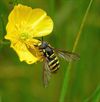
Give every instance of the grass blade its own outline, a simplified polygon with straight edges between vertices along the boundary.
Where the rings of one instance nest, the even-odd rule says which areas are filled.
[[[64,99],[67,92],[69,80],[70,73],[71,67],[71,65],[73,64],[69,63],[67,70],[65,74],[63,83],[61,91],[61,93],[60,97],[59,102],[64,102]],[[75,42],[73,46],[72,52],[74,52],[75,51],[79,41],[80,37],[81,34],[86,20],[88,13],[92,4],[93,0],[90,0],[89,4],[87,8],[84,16],[81,24],[78,32],[76,36]]]
[[[100,84],[93,93],[93,94],[83,101],[86,102],[99,102],[100,100]]]

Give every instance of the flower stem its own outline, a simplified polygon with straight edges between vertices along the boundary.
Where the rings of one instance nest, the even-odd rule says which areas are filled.
[[[18,4],[18,0],[13,0],[13,4],[16,5]]]
[[[4,21],[2,15],[0,15],[0,21],[1,29],[0,36],[0,40],[2,40],[5,33],[6,32],[5,29]]]
[[[61,93],[60,97],[59,102],[64,102],[65,96],[67,92],[68,88],[69,78],[70,80],[69,76],[70,78],[70,72],[72,64],[71,61],[68,65],[68,67],[64,77],[63,85],[62,86]],[[92,4],[93,0],[90,0],[89,4],[87,8],[84,16],[81,24],[78,32],[76,36],[75,40],[72,51],[73,53],[75,51],[79,41],[80,37],[81,34],[86,20],[88,13]]]

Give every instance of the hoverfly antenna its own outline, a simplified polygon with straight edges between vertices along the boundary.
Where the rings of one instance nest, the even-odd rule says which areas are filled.
[[[42,37],[42,45],[43,43],[43,35]]]

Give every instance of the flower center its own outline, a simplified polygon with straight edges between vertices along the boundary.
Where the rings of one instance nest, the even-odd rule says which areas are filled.
[[[27,33],[21,33],[20,38],[21,40],[25,40],[29,38],[29,34]]]

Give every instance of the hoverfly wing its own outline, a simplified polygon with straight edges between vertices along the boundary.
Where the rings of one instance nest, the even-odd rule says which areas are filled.
[[[51,74],[48,64],[47,60],[45,58],[43,65],[43,81],[44,87],[47,87],[50,79],[51,79]]]
[[[55,49],[55,51],[59,56],[63,58],[69,62],[76,60],[79,60],[80,58],[80,56],[78,54],[71,52],[58,49]]]

